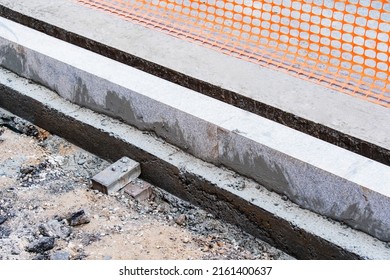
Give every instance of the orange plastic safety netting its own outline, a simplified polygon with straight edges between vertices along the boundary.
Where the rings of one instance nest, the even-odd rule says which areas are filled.
[[[110,12],[148,27],[157,29],[177,37],[211,47],[224,53],[287,72],[338,90],[351,95],[357,96],[390,108],[390,1],[350,0],[343,1],[311,0],[302,1],[280,0],[257,1],[245,0],[200,0],[196,1],[180,0],[76,0],[81,3]]]

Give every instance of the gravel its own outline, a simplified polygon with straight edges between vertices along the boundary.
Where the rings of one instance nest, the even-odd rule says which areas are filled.
[[[146,200],[136,200],[123,190],[111,195],[105,195],[90,188],[91,184],[90,178],[111,164],[77,147],[70,143],[21,119],[0,113],[0,259],[74,260],[95,259],[284,259],[292,259],[289,255],[250,235],[236,227],[214,218],[212,215],[140,179],[136,179],[132,184],[148,186],[152,188],[152,195]]]

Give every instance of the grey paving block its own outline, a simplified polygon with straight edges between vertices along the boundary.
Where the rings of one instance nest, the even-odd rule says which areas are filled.
[[[92,188],[100,191],[106,194],[111,194],[116,192],[124,187],[132,180],[138,177],[141,173],[141,168],[139,163],[127,157],[122,157],[122,158],[94,176],[92,179]]]
[[[152,189],[150,185],[146,183],[142,184],[137,184],[129,183],[129,184],[125,186],[124,191],[128,194],[135,199],[139,201],[145,201],[149,199],[152,195]]]

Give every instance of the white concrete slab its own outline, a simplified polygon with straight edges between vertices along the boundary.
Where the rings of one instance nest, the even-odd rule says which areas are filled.
[[[195,78],[240,94],[290,113],[371,143],[390,150],[390,110],[386,108],[346,95],[300,79],[228,56],[207,48],[190,43],[132,23],[106,13],[81,6],[74,1],[68,0],[51,1],[47,0],[37,0],[33,1],[23,0],[16,1],[10,0],[0,0],[0,4],[26,15],[34,17],[69,31],[145,59]]]

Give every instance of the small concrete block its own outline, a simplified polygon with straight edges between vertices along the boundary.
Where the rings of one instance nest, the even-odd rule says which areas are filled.
[[[144,201],[149,199],[152,195],[152,189],[149,184],[146,183],[142,184],[136,184],[130,183],[124,188],[124,192],[125,192],[135,199],[139,201]]]
[[[92,188],[100,191],[106,194],[110,194],[114,193],[118,191],[124,187],[132,180],[138,177],[141,173],[141,168],[139,163],[127,157],[122,158],[94,176],[91,180],[92,180]]]

